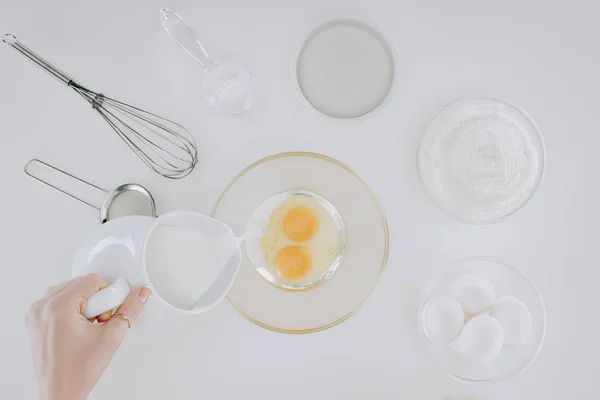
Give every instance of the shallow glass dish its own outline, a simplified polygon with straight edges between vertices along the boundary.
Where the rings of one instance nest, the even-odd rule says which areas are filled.
[[[476,224],[495,223],[511,215],[523,207],[538,190],[545,172],[546,156],[543,140],[533,119],[521,109],[505,102],[489,98],[466,98],[454,101],[439,112],[432,121],[420,140],[417,157],[417,167],[420,180],[425,190],[440,209],[450,216],[460,221]],[[448,138],[440,138],[440,134],[454,135],[459,128],[470,125],[482,129],[489,129],[489,121],[496,121],[507,129],[520,130],[523,142],[525,154],[500,154],[488,143],[469,142],[465,145],[468,150],[455,151],[447,150],[450,165],[435,165],[431,158],[431,151],[441,152],[439,147],[448,144]],[[477,179],[480,185],[504,184],[504,180],[494,181],[497,177],[488,171],[506,156],[515,157],[519,156],[530,157],[527,165],[532,171],[532,176],[526,178],[532,182],[512,188],[513,192],[502,195],[507,204],[501,206],[498,193],[469,192],[447,189],[444,184],[435,180],[441,176],[449,178],[458,185],[464,185],[465,179]],[[484,200],[494,202],[485,209],[481,209],[483,202],[469,205],[464,204],[468,201],[480,201]],[[516,171],[505,171],[514,179],[525,179]],[[477,163],[474,169],[464,169],[467,162]],[[489,135],[488,140],[492,142],[503,138]],[[477,158],[470,161],[465,158],[472,154]],[[462,167],[463,171],[453,171],[452,167]],[[462,141],[466,138],[458,136]]]
[[[296,92],[305,105],[320,115],[338,120],[361,120],[381,109],[389,100],[394,89],[397,73],[397,64],[398,54],[391,37],[383,28],[371,21],[352,15],[341,15],[332,17],[313,26],[309,33],[305,34],[299,42],[292,58],[292,75]],[[332,31],[337,31],[336,38],[325,39]],[[323,46],[331,46],[324,50]]]
[[[546,330],[546,314],[544,305],[541,295],[532,283],[521,273],[512,267],[492,258],[482,257],[475,257],[458,261],[444,269],[429,281],[421,296],[419,310],[417,318],[417,332],[419,337],[432,361],[450,375],[458,380],[479,385],[488,385],[498,383],[509,379],[524,371],[536,358],[543,344]],[[532,321],[532,332],[528,341],[522,347],[504,349],[491,363],[485,364],[469,362],[447,344],[435,342],[429,339],[424,326],[424,312],[431,301],[449,295],[453,283],[458,277],[471,273],[475,274],[487,280],[495,289],[496,297],[507,296],[514,296],[523,302],[528,308]]]
[[[213,210],[212,216],[228,224],[237,235],[243,235],[249,219],[257,208],[267,199],[281,192],[300,190],[315,193],[330,202],[340,214],[345,226],[346,240],[343,258],[332,276],[320,284],[304,290],[286,290],[271,283],[260,274],[249,261],[245,246],[242,246],[242,260],[237,277],[228,295],[229,302],[245,317],[263,328],[284,333],[309,333],[323,330],[339,324],[354,314],[367,299],[377,285],[387,263],[389,244],[388,226],[379,202],[364,181],[345,165],[324,155],[301,152],[274,155],[258,161],[248,167],[238,174],[222,193]]]
[[[287,280],[281,277],[273,267],[268,266],[264,258],[264,252],[260,243],[262,237],[266,233],[259,230],[253,231],[256,227],[257,216],[253,215],[247,228],[245,242],[246,253],[251,264],[264,279],[281,288],[292,290],[306,290],[322,283],[332,277],[343,259],[345,249],[346,235],[343,219],[333,205],[317,194],[303,190],[294,190],[289,192],[279,193],[268,199],[259,207],[263,215],[265,207],[272,208],[274,201],[280,205],[291,197],[308,199],[319,204],[331,219],[330,228],[334,226],[337,234],[335,241],[328,246],[327,253],[331,255],[324,264],[320,264],[320,268],[313,267],[304,277],[294,281]],[[265,222],[265,229],[269,223]],[[258,218],[265,217],[259,214]]]

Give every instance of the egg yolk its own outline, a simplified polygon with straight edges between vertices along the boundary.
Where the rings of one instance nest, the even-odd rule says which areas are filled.
[[[313,210],[307,207],[296,207],[289,210],[285,215],[283,219],[283,229],[286,236],[291,240],[298,242],[303,242],[312,238],[318,230],[319,222],[317,216]]]
[[[304,247],[298,246],[286,246],[277,253],[275,262],[276,270],[281,277],[286,280],[297,280],[303,278],[309,272],[312,265],[311,255]]]

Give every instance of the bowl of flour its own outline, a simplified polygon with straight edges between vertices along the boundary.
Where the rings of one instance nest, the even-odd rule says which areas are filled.
[[[458,220],[471,223],[493,223],[507,217],[525,205],[537,190],[543,177],[545,165],[545,151],[543,141],[535,123],[525,112],[514,106],[498,100],[486,98],[459,99],[444,108],[434,119],[422,137],[418,151],[418,173],[424,188],[441,209]]]

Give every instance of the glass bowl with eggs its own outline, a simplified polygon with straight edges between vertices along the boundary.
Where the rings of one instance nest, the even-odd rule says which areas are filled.
[[[336,325],[353,315],[367,299],[377,284],[386,265],[389,247],[389,237],[386,219],[377,199],[363,180],[345,165],[329,157],[315,153],[296,152],[277,154],[255,162],[237,175],[220,196],[211,216],[224,222],[242,237],[242,262],[236,279],[228,295],[228,300],[246,318],[264,328],[285,333],[308,333],[323,330]]]
[[[422,294],[417,320],[418,335],[431,359],[446,372],[458,380],[481,385],[494,384],[512,378],[527,368],[536,358],[542,346],[546,329],[546,313],[540,293],[526,277],[514,268],[492,258],[476,257],[459,261],[430,280]]]

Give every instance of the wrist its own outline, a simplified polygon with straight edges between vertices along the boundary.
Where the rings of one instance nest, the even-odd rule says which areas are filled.
[[[87,394],[80,393],[72,388],[65,388],[54,385],[48,385],[48,386],[40,388],[39,395],[39,400],[84,400],[87,398]]]

